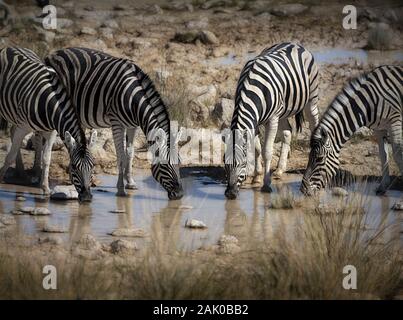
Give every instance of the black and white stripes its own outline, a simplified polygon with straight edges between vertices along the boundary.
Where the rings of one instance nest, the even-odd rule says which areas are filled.
[[[12,139],[12,147],[0,172],[0,180],[2,180],[9,166],[14,162],[20,147],[22,140],[28,133],[33,131],[40,132],[46,141],[42,158],[42,164],[43,168],[41,186],[45,193],[49,193],[48,177],[52,145],[56,136],[56,130],[68,148],[70,155],[70,171],[72,180],[79,194],[80,200],[87,200],[91,199],[90,184],[93,162],[87,148],[85,136],[76,113],[62,84],[52,69],[44,65],[35,53],[27,49],[11,48],[5,48],[0,51],[0,116],[16,127]]]
[[[259,125],[265,125],[265,139],[263,155],[265,162],[263,191],[271,192],[270,164],[272,157],[274,140],[278,129],[283,131],[283,141],[281,154],[277,170],[278,175],[285,171],[291,140],[291,129],[286,118],[296,116],[297,129],[301,130],[304,109],[308,118],[311,130],[317,125],[318,121],[317,103],[318,99],[318,71],[315,63],[312,54],[299,45],[290,43],[282,43],[264,50],[260,55],[246,63],[241,73],[236,91],[235,106],[231,126],[233,134],[236,130],[247,131],[252,134],[252,138],[256,134]],[[246,179],[247,159],[243,161],[226,162],[226,168],[228,183],[226,194],[227,198],[236,198],[240,184]],[[255,169],[255,174],[259,174],[259,164],[256,160]],[[260,144],[255,149],[260,151]],[[260,143],[256,138],[255,143]]]
[[[336,97],[324,114],[317,128],[312,135],[309,161],[300,190],[306,194],[310,194],[326,185],[335,174],[339,166],[339,157],[340,151],[343,146],[359,128],[366,127],[373,129],[378,141],[383,175],[381,183],[376,192],[380,194],[385,192],[390,182],[389,173],[388,145],[385,140],[389,140],[392,145],[394,158],[399,168],[401,174],[403,174],[403,149],[402,126],[403,120],[402,107],[403,85],[403,68],[398,66],[382,66],[350,82]]]
[[[126,188],[136,188],[132,175],[133,143],[136,128],[140,127],[148,138],[152,132],[158,131],[165,136],[166,148],[168,158],[170,153],[170,123],[168,113],[164,104],[153,84],[147,75],[131,61],[121,58],[117,58],[98,51],[82,48],[70,48],[57,51],[45,58],[45,63],[55,69],[59,77],[66,87],[83,125],[88,128],[101,128],[112,127],[113,136],[118,160],[119,176],[117,186],[119,195],[126,195],[124,180],[127,182]],[[167,162],[163,163],[159,162],[152,165],[152,173],[156,180],[167,190],[169,198],[176,199],[182,197],[182,188],[179,175],[178,166],[171,163],[169,157]]]

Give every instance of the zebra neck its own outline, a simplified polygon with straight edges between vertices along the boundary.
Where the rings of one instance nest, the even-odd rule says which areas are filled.
[[[171,150],[170,149],[170,143],[171,139],[170,134],[170,125],[169,118],[167,114],[160,114],[158,115],[153,112],[144,122],[140,122],[140,126],[145,135],[149,141],[151,146],[155,140],[155,135],[158,131],[163,130],[165,134],[166,143],[167,151]],[[162,136],[158,135],[160,138]]]
[[[81,144],[85,142],[85,135],[83,130],[80,124],[80,122],[75,110],[72,106],[69,100],[61,99],[55,104],[59,104],[55,106],[56,112],[54,112],[53,122],[54,124],[54,128],[58,133],[63,142],[65,139],[65,133],[69,132],[76,142]]]
[[[367,117],[363,114],[361,109],[359,110],[353,110],[356,106],[347,105],[342,105],[338,103],[337,98],[328,109],[325,113],[321,121],[320,126],[324,127],[328,133],[334,148],[338,154],[344,145],[354,134],[357,130],[367,125]]]

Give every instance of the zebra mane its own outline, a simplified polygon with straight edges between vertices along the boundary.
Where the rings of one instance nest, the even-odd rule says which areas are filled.
[[[150,78],[145,72],[138,68],[138,70],[140,77],[139,81],[143,89],[144,89],[145,95],[149,104],[158,115],[157,119],[158,123],[163,130],[170,134],[169,120],[169,116],[164,102],[156,88],[154,84]],[[166,120],[166,123],[163,121]]]

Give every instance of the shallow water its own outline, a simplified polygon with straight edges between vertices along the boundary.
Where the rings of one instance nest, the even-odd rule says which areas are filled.
[[[116,176],[98,176],[102,184],[92,190],[94,197],[92,203],[79,205],[77,201],[54,202],[44,201],[39,194],[39,189],[5,184],[0,184],[0,214],[10,215],[9,211],[25,206],[48,207],[53,214],[45,217],[16,216],[17,226],[11,230],[18,235],[31,235],[34,240],[41,236],[60,237],[67,243],[76,241],[84,234],[92,234],[101,241],[109,242],[118,238],[108,235],[113,229],[134,227],[141,228],[153,236],[134,239],[140,247],[158,239],[169,248],[190,250],[217,243],[220,236],[224,234],[235,235],[241,242],[253,239],[271,238],[277,230],[285,231],[286,235],[292,237],[294,228],[304,219],[308,207],[291,210],[277,210],[269,208],[271,195],[262,193],[257,189],[242,189],[237,200],[226,200],[224,196],[225,185],[215,177],[216,171],[203,168],[184,170],[183,180],[185,192],[183,199],[176,201],[169,201],[166,194],[151,177],[149,171],[137,170],[136,178],[139,189],[130,192],[130,197],[115,197]],[[396,222],[402,225],[401,212],[391,210],[392,205],[403,196],[402,192],[390,190],[385,197],[374,196],[375,183],[367,183],[364,190],[361,185],[353,185],[349,188],[365,195],[364,204],[367,210],[366,228],[375,228],[382,220],[390,224]],[[287,174],[282,181],[274,181],[275,193],[291,190],[297,197],[301,196],[298,190],[301,177],[299,175]],[[67,233],[55,235],[46,234],[41,231],[45,224],[61,226],[67,229]],[[192,218],[203,221],[207,225],[207,229],[197,230],[184,227],[186,220]],[[322,203],[330,204],[339,201],[353,201],[353,192],[345,199],[335,198],[327,192],[321,196]],[[16,195],[22,195],[27,199],[23,202],[16,201]],[[116,209],[125,210],[125,213],[110,213]]]
[[[317,63],[322,64],[343,64],[351,62],[357,62],[361,64],[365,64],[372,63],[376,65],[380,63],[383,64],[403,63],[403,52],[398,50],[386,51],[381,51],[373,50],[369,51],[361,49],[330,48],[322,48],[324,49],[314,50],[311,51]],[[237,56],[232,53],[222,57],[209,60],[205,63],[213,63],[214,65],[225,66],[230,66],[236,64],[244,63],[258,55],[258,51],[253,53],[249,53],[244,56]]]

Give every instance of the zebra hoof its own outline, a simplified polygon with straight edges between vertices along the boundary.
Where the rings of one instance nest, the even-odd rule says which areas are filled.
[[[129,183],[127,184],[126,184],[125,188],[128,189],[133,190],[137,190],[138,188],[136,184],[134,183]]]
[[[129,195],[123,190],[119,190],[116,194],[117,197],[126,197]]]
[[[263,185],[261,189],[261,192],[267,193],[271,193],[273,191],[271,187],[267,185]]]
[[[378,187],[376,190],[376,194],[377,196],[381,196],[385,195],[386,191],[386,189],[382,187]]]
[[[275,170],[272,175],[273,177],[273,178],[277,179],[281,179],[282,175],[283,175],[283,171],[281,170]]]

